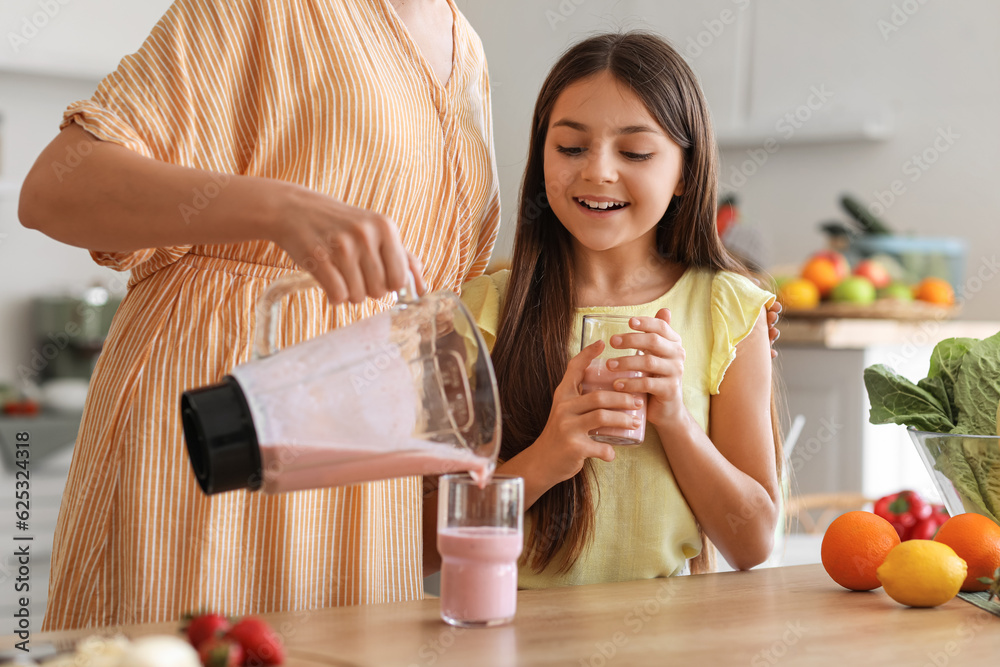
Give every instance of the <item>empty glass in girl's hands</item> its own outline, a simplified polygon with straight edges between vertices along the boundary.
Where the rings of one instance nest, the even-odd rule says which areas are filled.
[[[605,347],[600,356],[591,363],[586,370],[581,388],[582,394],[600,390],[615,391],[614,384],[619,379],[642,377],[639,371],[610,370],[607,365],[609,359],[641,353],[628,349],[619,349],[611,346],[612,336],[634,332],[629,323],[631,317],[605,314],[584,315],[582,327],[581,349],[599,340],[605,342]],[[633,394],[634,398],[641,400],[641,405],[633,409],[621,411],[633,417],[634,428],[601,427],[589,433],[590,437],[596,441],[614,445],[636,445],[642,443],[645,437],[647,394]]]

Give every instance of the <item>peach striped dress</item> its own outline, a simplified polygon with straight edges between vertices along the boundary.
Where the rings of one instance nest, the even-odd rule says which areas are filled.
[[[249,360],[258,298],[272,280],[296,269],[286,254],[274,244],[263,242],[160,248],[127,253],[92,253],[99,263],[131,272],[128,293],[117,314],[93,378],[57,527],[45,629],[169,621],[189,610],[208,608],[235,615],[420,598],[422,594],[419,477],[273,496],[240,492],[204,497],[189,468],[179,417],[179,396],[186,389],[216,382],[233,366]],[[142,46],[101,83],[93,98],[69,106],[63,124],[76,123],[98,137],[156,159],[231,174],[246,174],[295,182],[355,205],[385,213],[398,223],[405,245],[420,256],[430,289],[456,289],[485,270],[499,222],[499,196],[493,153],[488,81],[481,42],[454,5],[454,54],[452,78],[441,84],[387,0],[177,0]],[[331,309],[318,289],[293,297],[283,311],[280,344],[289,345],[387,308],[387,299]],[[197,225],[197,213],[227,181],[222,176],[178,211]]]

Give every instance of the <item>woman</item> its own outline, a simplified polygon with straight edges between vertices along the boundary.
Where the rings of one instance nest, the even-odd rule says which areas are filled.
[[[142,46],[101,83],[93,98],[69,106],[60,135],[44,150],[22,187],[21,222],[63,242],[89,249],[98,263],[132,272],[128,288],[93,376],[57,528],[45,629],[170,621],[187,611],[209,608],[230,615],[418,598],[422,588],[420,553],[420,480],[414,478],[268,497],[238,491],[211,498],[201,495],[187,462],[177,406],[182,390],[218,381],[233,366],[249,359],[257,300],[270,281],[302,266],[324,287],[290,300],[278,343],[289,345],[389,307],[388,291],[401,287],[409,269],[422,289],[454,289],[483,272],[494,242],[500,209],[493,156],[488,79],[480,41],[451,0],[177,0]],[[85,157],[74,169],[61,163],[69,149]]]

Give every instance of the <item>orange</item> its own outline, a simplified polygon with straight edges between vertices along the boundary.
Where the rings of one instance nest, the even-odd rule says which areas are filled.
[[[968,566],[968,574],[960,589],[964,591],[985,591],[989,586],[978,581],[979,576],[992,578],[994,572],[1000,565],[1000,526],[985,516],[974,513],[963,513],[950,518],[939,528],[934,540],[952,548],[958,556],[965,560]]]
[[[888,553],[900,543],[899,535],[889,522],[873,513],[865,511],[852,511],[837,517],[826,530],[821,545],[821,561],[827,572],[836,583],[851,590],[862,591],[877,589],[882,585],[877,576],[877,570],[883,563]]]
[[[820,298],[819,290],[814,283],[803,278],[795,278],[782,283],[777,292],[777,297],[783,306],[791,310],[802,310],[814,308],[818,305]]]
[[[940,278],[932,277],[926,277],[914,288],[914,297],[919,300],[939,305],[949,306],[955,304],[955,296],[953,288],[949,282]]]
[[[840,281],[837,268],[833,261],[824,257],[813,257],[806,262],[801,271],[800,277],[810,281],[814,283],[822,297],[826,297]]]

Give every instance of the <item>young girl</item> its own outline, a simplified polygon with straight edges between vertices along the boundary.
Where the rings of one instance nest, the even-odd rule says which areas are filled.
[[[523,476],[528,510],[520,586],[529,588],[628,580],[679,574],[693,556],[692,572],[711,569],[705,537],[739,570],[759,564],[769,555],[778,514],[780,446],[773,425],[767,312],[774,295],[758,288],[722,246],[715,230],[717,165],[716,150],[707,107],[693,72],[673,49],[652,34],[632,33],[595,36],[570,49],[553,68],[542,88],[535,109],[511,269],[467,283],[462,295],[492,347],[504,417],[500,473]],[[618,360],[617,370],[642,372],[642,377],[617,382],[614,391],[580,392],[585,368],[602,352],[602,342],[579,351],[581,316],[598,311],[631,316],[632,333],[612,338],[611,346],[641,352]],[[621,411],[637,406],[636,394],[648,402],[646,440],[637,447],[615,447],[592,440],[587,433],[599,427],[633,428],[632,418]]]

